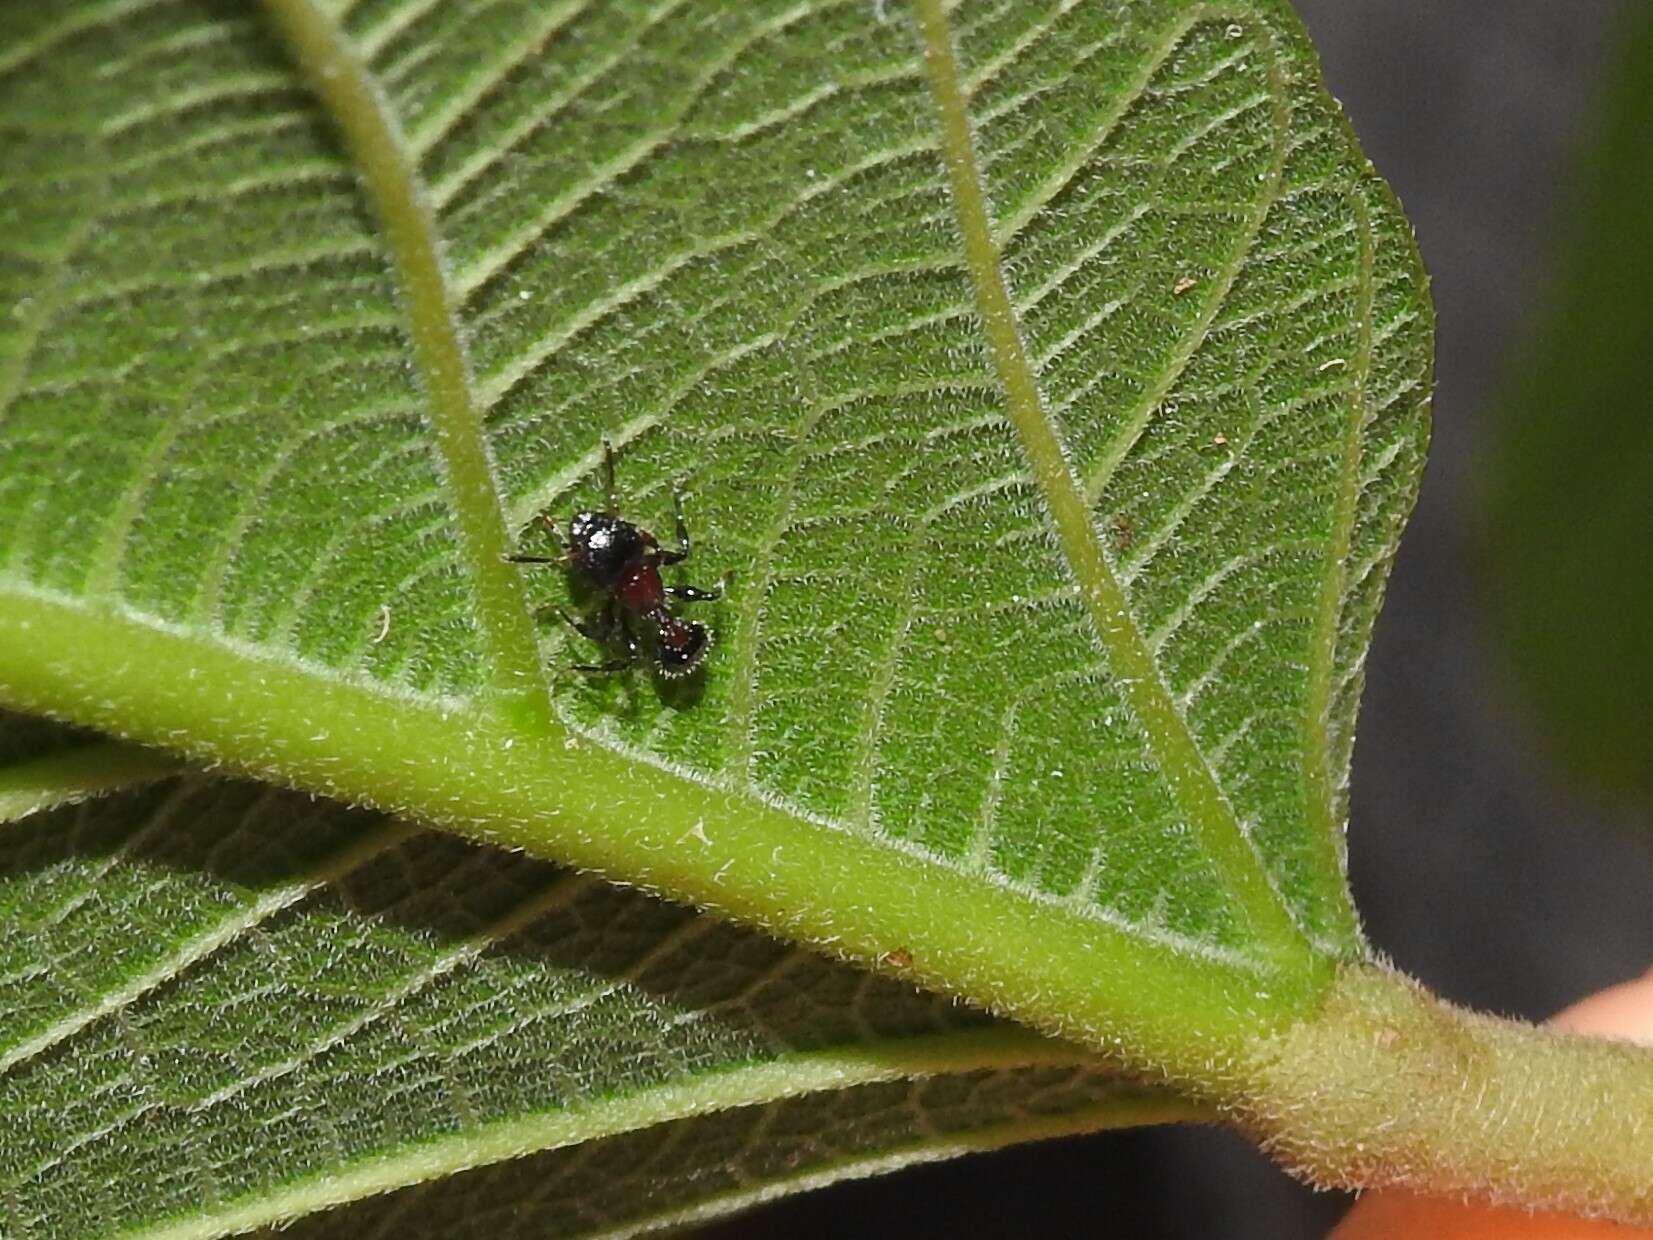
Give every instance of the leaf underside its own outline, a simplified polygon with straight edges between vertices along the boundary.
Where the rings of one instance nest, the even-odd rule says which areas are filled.
[[[922,1081],[855,1086],[756,1108],[739,1108],[569,1149],[555,1150],[393,1193],[259,1234],[264,1240],[315,1240],[380,1234],[438,1239],[463,1234],[532,1238],[612,1234],[703,1221],[786,1193],[1000,1144],[1124,1123],[1156,1122],[1177,1112],[1130,1111],[1142,1092],[1115,1085],[1095,1069],[1043,1067],[989,1071]]]
[[[3,989],[0,1005],[0,1111],[11,1121],[0,1159],[8,1237],[101,1235],[145,1226],[152,1235],[215,1235],[552,1146],[541,1159],[419,1190],[415,1216],[435,1235],[464,1231],[433,1203],[447,1200],[481,1235],[490,1205],[549,1235],[584,1235],[737,1204],[777,1183],[816,1182],[1034,1136],[1103,1127],[1149,1096],[1072,1050],[991,1025],[981,1014],[684,909],[540,862],[286,791],[189,775],[8,824],[0,835]],[[359,1212],[322,1223],[337,1234],[371,1234]],[[407,1203],[394,1193],[366,1213],[401,1212]]]
[[[600,868],[869,959],[915,949],[915,975],[1062,1031],[1171,1058],[1138,976],[1219,977],[1264,1015],[1212,998],[1234,1024],[1290,1014],[1305,967],[1362,951],[1341,875],[1347,775],[1363,656],[1426,441],[1431,315],[1409,230],[1325,94],[1295,18],[1275,1],[1021,4],[384,2],[85,0],[0,13],[0,698]],[[348,839],[411,827],[246,786],[183,782],[14,825],[18,883],[72,886],[71,946],[52,945],[43,903],[5,920],[3,948],[39,995],[18,1008],[14,1048],[91,1013],[8,1075],[0,1113],[54,1116],[4,1152],[18,1218],[162,1219],[193,1195],[223,1202],[491,1122],[863,1039],[896,1043],[977,1019],[919,998],[866,1000],[890,1024],[845,1027],[830,1001],[757,1017],[718,1005],[775,969],[815,977],[799,994],[901,989],[533,862],[418,833],[357,864]],[[570,600],[562,574],[505,566],[501,550],[552,551],[530,518],[601,505],[602,439],[616,444],[627,515],[664,533],[679,489],[696,545],[681,581],[727,585],[705,674],[681,684],[565,673],[593,650],[543,613]],[[805,1170],[904,1146],[924,1085],[853,1083],[846,1133],[797,1158]],[[1026,954],[972,928],[1023,907],[1112,953],[1067,962],[1102,1016],[1069,1001]],[[603,925],[635,917],[625,950],[571,931],[539,944],[515,922],[541,891]],[[960,1111],[985,1132],[1048,1087],[1008,1065],[984,1092]],[[351,871],[242,926],[261,891],[348,854]],[[108,1175],[159,1142],[193,1141],[204,1151],[139,1185]],[[232,919],[199,963],[128,994],[143,979],[216,915]],[[758,1164],[768,1108],[699,1120]],[[833,884],[788,879],[781,851],[844,860]],[[716,942],[708,1002],[678,935]],[[1082,1071],[1048,1086],[1076,1115],[1096,1101]],[[530,1027],[534,1015],[589,1001],[591,1026]],[[279,681],[293,708],[278,719],[256,705],[259,688]],[[826,1132],[832,1100],[782,1103]],[[168,855],[164,842],[187,828],[225,837]],[[182,884],[174,906],[145,895],[161,873]],[[744,825],[765,847],[723,856]]]

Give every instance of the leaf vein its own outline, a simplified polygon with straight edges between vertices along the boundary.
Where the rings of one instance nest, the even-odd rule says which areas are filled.
[[[302,900],[313,891],[344,876],[371,857],[414,835],[414,827],[394,821],[319,862],[312,870],[293,881],[264,892],[190,938],[175,944],[167,956],[115,987],[88,999],[84,1006],[62,1016],[41,1032],[0,1052],[0,1074],[4,1074],[50,1050],[93,1023],[121,1011],[145,995],[172,980],[278,912]],[[140,836],[135,834],[104,868],[104,872],[127,853]]]
[[[1122,90],[1116,102],[1106,112],[1095,130],[1085,141],[1075,143],[1069,157],[1023,200],[1021,204],[993,231],[992,242],[1001,251],[1010,244],[1049,202],[1065,189],[1115,132],[1119,123],[1148,91],[1154,78],[1174,49],[1207,15],[1202,6],[1197,6],[1177,22],[1172,24],[1144,56],[1141,70]]]
[[[522,118],[445,176],[433,181],[431,188],[432,200],[438,211],[445,211],[465,189],[486,172],[505,160],[526,140],[542,130],[553,117],[616,66],[622,63],[644,38],[689,0],[667,0],[648,13],[630,32],[627,39],[605,47],[606,55],[593,57],[588,67],[571,78],[561,90],[545,99],[537,109]]]
[[[545,333],[485,376],[479,384],[483,407],[490,409],[559,351],[571,339],[663,285],[674,274],[692,264],[765,239],[780,222],[817,197],[835,189],[855,177],[923,150],[917,146],[887,148],[858,161],[833,177],[817,179],[756,228],[711,238],[657,263],[654,267],[581,307],[553,331]],[[844,279],[820,286],[811,294],[812,298],[852,282]],[[852,279],[874,277],[882,272],[873,271]],[[772,331],[757,339],[766,341],[778,335]],[[795,322],[809,301],[790,317]]]
[[[1085,479],[1084,490],[1085,501],[1094,504],[1121,463],[1137,445],[1154,412],[1173,389],[1208,338],[1213,325],[1233,289],[1273,207],[1280,198],[1288,149],[1290,118],[1277,50],[1265,39],[1268,52],[1268,73],[1273,101],[1273,147],[1270,162],[1253,207],[1236,238],[1225,264],[1206,290],[1200,310],[1172,352],[1155,381],[1147,385],[1136,405],[1129,410]],[[1196,23],[1192,18],[1181,29],[1179,40]]]
[[[531,58],[542,52],[546,44],[589,7],[588,0],[568,0],[564,4],[547,6],[537,15],[538,20],[513,41],[501,49],[502,53],[488,69],[463,83],[452,99],[428,115],[409,134],[410,144],[416,158],[420,159],[488,96]]]
[[[734,66],[753,45],[809,15],[811,7],[802,3],[788,9],[749,32],[747,39],[727,51],[723,56],[705,63],[686,97],[664,116],[660,125],[638,139],[534,215],[534,217],[472,260],[456,278],[459,301],[465,302],[540,239],[549,228],[607,186],[662,148],[676,132],[678,123],[723,73]]]
[[[1369,391],[1373,341],[1375,243],[1367,204],[1358,188],[1347,195],[1356,217],[1359,246],[1359,346],[1352,370],[1354,379],[1339,471],[1339,481],[1331,535],[1327,543],[1320,592],[1308,660],[1308,690],[1304,698],[1300,732],[1302,757],[1300,770],[1313,859],[1334,891],[1346,885],[1345,835],[1337,811],[1337,796],[1331,767],[1333,678],[1347,583],[1348,563],[1361,488],[1363,438],[1373,416]],[[1341,947],[1358,951],[1361,935],[1352,908],[1344,901],[1323,901]]]
[[[71,8],[63,21],[38,32],[32,37],[0,51],[0,77],[6,76],[70,39],[122,19],[178,0],[115,0],[99,8]]]
[[[299,454],[319,440],[339,432],[383,422],[394,423],[409,412],[406,402],[395,398],[389,402],[346,411],[288,441],[266,459],[259,471],[234,491],[234,507],[226,516],[223,535],[215,540],[212,552],[203,563],[198,591],[191,611],[198,621],[222,622],[221,610],[223,591],[228,581],[230,569],[246,535],[267,509],[267,496]],[[159,480],[158,471],[150,482]]]
[[[982,326],[1001,381],[1008,412],[1018,432],[1100,642],[1126,700],[1137,717],[1177,805],[1256,936],[1260,948],[1280,968],[1309,968],[1310,950],[1254,844],[1216,780],[1168,690],[1130,610],[1126,594],[1108,564],[1026,354],[1004,274],[976,155],[966,100],[960,88],[946,11],[941,0],[915,0],[959,232],[976,291]]]
[[[382,94],[337,27],[312,0],[265,0],[265,6],[341,132],[382,224],[403,299],[415,360],[425,387],[438,459],[453,502],[462,561],[468,574],[486,654],[492,704],[525,727],[543,733],[558,730],[546,690],[532,618],[519,576],[504,559],[509,542],[457,311],[459,297],[444,266],[434,213],[403,136]]]

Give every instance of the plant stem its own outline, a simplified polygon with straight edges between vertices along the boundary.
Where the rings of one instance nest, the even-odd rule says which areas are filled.
[[[1255,1078],[1241,1087],[1253,1100],[1233,1113],[1273,1157],[1316,1186],[1343,1188],[1402,1187],[1422,1192],[1653,1226],[1653,1051],[1630,1044],[1567,1034],[1466,1011],[1437,999],[1412,981],[1381,965],[1350,965],[1341,971],[1319,1015],[1263,1042],[1251,1057]]]

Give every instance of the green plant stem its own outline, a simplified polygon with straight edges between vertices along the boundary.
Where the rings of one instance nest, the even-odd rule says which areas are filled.
[[[1653,1226],[1653,1050],[1624,1043],[1571,1035],[1469,1012],[1446,1004],[1410,980],[1377,965],[1353,965],[1343,969],[1319,1015],[1265,1042],[1253,1052],[1248,1102],[1235,1111],[1268,1151],[1300,1177],[1320,1186],[1343,1188],[1401,1187],[1431,1193]]]

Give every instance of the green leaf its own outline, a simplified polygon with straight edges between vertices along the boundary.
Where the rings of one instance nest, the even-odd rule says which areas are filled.
[[[319,1240],[384,1233],[443,1240],[473,1226],[479,1234],[541,1238],[593,1230],[604,1234],[699,1222],[775,1197],[852,1176],[879,1173],[923,1160],[996,1147],[1007,1141],[1065,1135],[1084,1127],[1152,1123],[1200,1116],[1190,1108],[1077,1067],[1037,1067],[860,1086],[685,1120],[662,1128],[514,1161],[312,1216],[286,1228],[259,1233],[267,1240]]]
[[[1494,414],[1494,435],[1483,498],[1492,608],[1514,672],[1560,754],[1585,777],[1647,805],[1653,797],[1653,734],[1646,725],[1646,704],[1653,696],[1653,644],[1648,641],[1648,615],[1653,612],[1653,577],[1638,569],[1653,538],[1653,450],[1644,357],[1653,329],[1653,227],[1649,223],[1645,139],[1653,119],[1653,12],[1633,5],[1623,13],[1617,68],[1601,102],[1601,134],[1581,165],[1549,302]]]
[[[1278,0],[985,6],[869,3],[453,4],[84,0],[0,12],[0,427],[0,700],[635,882],[923,981],[1213,1090],[1244,1045],[1309,1010],[1338,963],[1364,954],[1342,875],[1347,772],[1364,651],[1426,440],[1431,311],[1409,230],[1325,94],[1298,22]],[[597,503],[603,437],[617,444],[626,512],[663,531],[680,488],[697,547],[689,580],[730,582],[705,675],[684,685],[567,672],[591,651],[534,608],[567,601],[561,575],[506,565],[503,551],[537,545],[533,514]]]
[[[191,776],[10,824],[0,836],[0,956],[6,978],[0,1012],[0,1110],[11,1122],[0,1160],[7,1236],[214,1236],[545,1149],[540,1157],[417,1190],[417,1213],[431,1234],[479,1234],[489,1211],[507,1211],[541,1235],[587,1235],[682,1215],[704,1216],[787,1188],[1038,1136],[1195,1113],[1187,1106],[1123,1083],[1076,1049],[986,1021],[980,1014],[598,880],[297,794]],[[408,1205],[395,1194],[312,1229],[354,1236]]]
[[[174,774],[178,763],[160,752],[112,742],[99,743],[94,734],[42,719],[0,710],[0,824],[18,820],[38,811]]]

